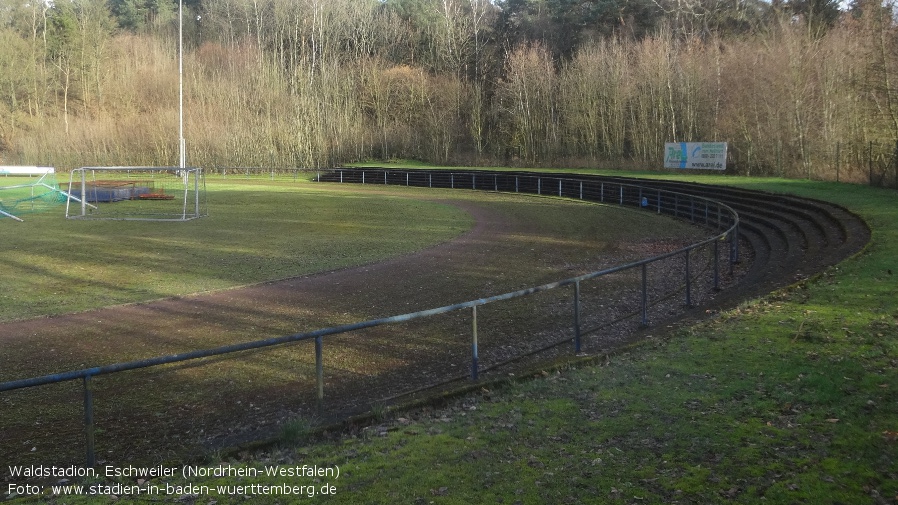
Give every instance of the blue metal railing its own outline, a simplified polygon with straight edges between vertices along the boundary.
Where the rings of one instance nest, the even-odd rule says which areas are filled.
[[[531,193],[634,206],[691,221],[717,231],[713,236],[674,251],[638,261],[538,286],[441,307],[273,338],[177,354],[83,369],[0,383],[0,392],[75,380],[83,380],[86,460],[88,466],[95,466],[92,378],[98,376],[309,340],[315,341],[316,383],[316,398],[319,411],[323,409],[324,394],[323,353],[324,337],[380,326],[399,323],[467,309],[472,310],[471,379],[478,380],[479,364],[477,333],[477,307],[488,304],[522,297],[567,286],[574,286],[573,317],[575,354],[581,352],[581,337],[593,331],[581,329],[580,286],[582,282],[615,273],[638,268],[641,273],[640,317],[643,325],[648,324],[648,299],[647,268],[650,264],[682,255],[685,259],[685,305],[692,305],[690,251],[713,244],[713,289],[719,289],[719,243],[728,238],[730,269],[738,259],[738,214],[727,205],[707,198],[634,184],[543,174],[428,171],[404,171],[377,169],[315,171],[314,180],[369,184],[389,184],[393,181],[402,185]]]

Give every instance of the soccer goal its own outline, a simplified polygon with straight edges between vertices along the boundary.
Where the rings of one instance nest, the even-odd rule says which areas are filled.
[[[66,193],[60,190],[55,177],[55,169],[51,167],[23,166],[0,166],[0,217],[5,217],[21,222],[23,215],[44,211],[59,206],[65,202],[67,197]]]
[[[202,168],[156,167],[81,167],[71,172],[67,195],[66,218],[156,221],[183,221],[195,219],[207,215],[205,182]]]

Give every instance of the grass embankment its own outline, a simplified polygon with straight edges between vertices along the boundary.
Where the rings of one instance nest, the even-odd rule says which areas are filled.
[[[473,221],[462,210],[420,198],[391,196],[282,178],[223,179],[211,176],[207,180],[209,217],[183,223],[65,220],[62,206],[47,212],[26,215],[23,223],[1,218],[0,273],[4,285],[0,293],[0,321],[66,313],[112,305],[214,290],[369,263],[448,240],[468,229]]]
[[[321,503],[689,503],[894,503],[898,498],[898,301],[898,213],[894,192],[826,183],[703,177],[702,182],[731,183],[758,189],[788,192],[841,203],[864,217],[873,228],[872,243],[862,254],[805,283],[744,304],[703,323],[614,354],[600,364],[538,374],[536,379],[491,386],[437,408],[397,413],[384,423],[332,439],[295,444],[261,453],[241,455],[238,466],[311,465],[340,468],[340,478],[276,477],[266,478],[188,479],[192,484],[248,484],[335,485],[335,495],[315,497]],[[243,502],[244,496],[214,495],[217,503]],[[253,496],[257,503],[283,503],[284,497]]]

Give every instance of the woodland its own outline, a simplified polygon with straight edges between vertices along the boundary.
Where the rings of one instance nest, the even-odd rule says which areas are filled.
[[[626,0],[184,0],[182,8],[184,115],[188,165],[206,167],[318,168],[365,160],[414,159],[436,164],[660,169],[665,141],[727,141],[735,173],[867,182],[875,165],[892,163],[898,137],[898,14],[890,1]],[[173,0],[0,0],[0,164],[50,165],[64,171],[80,166],[125,165],[169,166],[178,164],[179,80],[179,2]]]

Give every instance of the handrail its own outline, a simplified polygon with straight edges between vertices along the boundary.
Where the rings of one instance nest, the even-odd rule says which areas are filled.
[[[694,201],[699,200],[717,207],[718,234],[674,251],[625,264],[537,286],[431,309],[266,339],[176,354],[82,369],[0,383],[0,392],[81,379],[84,383],[85,427],[87,443],[86,459],[88,467],[96,464],[94,452],[93,404],[91,377],[262,348],[306,340],[315,340],[318,409],[323,407],[323,374],[322,351],[324,337],[384,325],[409,321],[471,308],[473,313],[472,344],[472,380],[478,380],[477,319],[477,306],[521,297],[570,285],[575,285],[574,304],[575,352],[580,353],[581,343],[579,284],[584,281],[635,268],[642,268],[642,322],[647,325],[646,265],[680,255],[686,256],[686,304],[691,306],[689,284],[689,252],[697,248],[714,243],[714,289],[718,288],[718,266],[719,260],[718,245],[722,239],[730,238],[730,265],[735,262],[738,254],[737,243],[739,219],[737,212],[727,205],[708,198],[661,189],[617,182],[602,182],[601,199],[605,197],[605,183],[619,190],[621,206],[625,203],[624,188],[638,191],[639,196],[647,189],[657,198],[657,211],[668,210],[662,207],[661,196],[689,198],[694,211]],[[588,180],[588,175],[581,179],[562,178],[546,174],[515,174],[515,177],[531,177],[558,180],[559,193],[563,193],[562,188],[563,182],[579,182],[579,196],[583,198],[583,182]],[[730,226],[721,232],[719,226],[721,218],[720,210],[726,211]],[[454,188],[454,175],[469,174],[472,179],[472,185],[476,190],[476,175],[484,173],[452,172],[450,176]],[[433,182],[433,175],[448,175],[443,172],[414,171],[416,175],[429,174],[429,183]],[[338,175],[341,183],[345,172],[355,173],[355,171],[334,170],[328,173]],[[389,182],[390,171],[383,169],[383,178],[377,177],[377,181]],[[705,225],[711,228],[706,207]],[[365,182],[365,172],[375,169],[359,169]],[[410,171],[406,171],[406,183],[410,185]],[[676,202],[673,214],[678,215],[679,210]],[[320,181],[322,171],[317,171],[316,179]],[[636,201],[637,205],[646,206],[644,201]],[[540,181],[536,187],[541,191]]]

